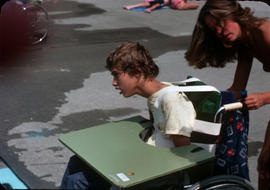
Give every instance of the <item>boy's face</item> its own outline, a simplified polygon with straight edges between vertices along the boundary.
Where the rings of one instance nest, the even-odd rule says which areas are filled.
[[[120,94],[121,94],[125,97],[129,97],[135,94],[137,94],[137,86],[138,88],[139,77],[135,76],[132,76],[127,73],[126,73],[115,68],[113,68],[111,72],[111,73],[113,76],[113,80],[112,84],[115,88],[116,90],[120,90]]]

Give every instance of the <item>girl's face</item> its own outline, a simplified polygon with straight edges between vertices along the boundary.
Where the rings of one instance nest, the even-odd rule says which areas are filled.
[[[240,39],[241,35],[241,30],[240,25],[236,22],[230,19],[225,20],[224,24],[222,24],[218,23],[214,17],[210,16],[206,16],[205,18],[205,22],[210,29],[211,30],[215,32],[218,38],[222,41],[224,45],[227,44],[231,44],[237,40]]]
[[[112,69],[111,73],[113,76],[113,80],[112,84],[115,88],[116,90],[120,90],[120,94],[121,94],[125,97],[129,97],[135,94],[137,94],[137,86],[138,88],[139,77],[137,76],[132,76],[127,73],[124,72],[116,69],[115,67],[114,69]]]

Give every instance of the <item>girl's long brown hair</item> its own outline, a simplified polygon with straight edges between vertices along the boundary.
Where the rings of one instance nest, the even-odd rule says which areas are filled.
[[[190,45],[186,53],[185,52],[185,57],[189,63],[190,66],[194,66],[198,68],[201,68],[209,66],[216,67],[224,67],[227,62],[232,62],[237,58],[237,54],[239,49],[247,48],[252,47],[253,43],[253,38],[255,31],[260,26],[262,22],[266,20],[265,18],[258,18],[254,16],[250,8],[242,8],[240,4],[236,1],[230,0],[208,0],[203,7],[200,12],[198,17],[197,22],[193,31],[192,38]],[[216,21],[222,25],[226,19],[231,19],[239,24],[242,32],[241,42],[229,48],[226,48],[221,41],[214,32],[209,29],[205,22],[205,16],[212,16]]]

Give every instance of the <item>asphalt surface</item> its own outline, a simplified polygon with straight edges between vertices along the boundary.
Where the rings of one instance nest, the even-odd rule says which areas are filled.
[[[1,60],[0,71],[0,106],[0,155],[13,170],[30,188],[47,189],[54,189],[59,187],[67,163],[72,153],[57,140],[58,135],[71,131],[80,129],[107,122],[121,119],[136,115],[148,116],[145,99],[137,96],[127,99],[123,98],[111,86],[112,78],[109,72],[105,69],[105,60],[109,53],[117,46],[126,41],[138,41],[148,47],[154,59],[160,68],[159,80],[168,81],[176,81],[183,80],[189,75],[195,76],[221,90],[228,88],[232,82],[236,64],[231,63],[222,69],[207,68],[200,70],[189,67],[184,58],[185,50],[188,46],[198,13],[204,2],[197,2],[201,5],[198,10],[178,11],[168,9],[158,10],[148,14],[140,12],[123,10],[121,6],[141,2],[137,0],[80,0],[76,1],[64,0],[53,0],[43,4],[49,12],[50,26],[49,35],[45,43],[32,47],[30,51],[21,56],[11,60]],[[250,112],[249,155],[249,162],[251,181],[256,188],[257,182],[256,162],[263,142],[265,129],[269,116],[269,106],[265,106],[259,110]],[[269,87],[270,75],[262,71],[262,65],[255,59],[247,89],[249,93],[254,92],[266,91]],[[253,8],[256,16],[265,17],[270,17],[270,7],[264,3],[247,1],[240,4]]]

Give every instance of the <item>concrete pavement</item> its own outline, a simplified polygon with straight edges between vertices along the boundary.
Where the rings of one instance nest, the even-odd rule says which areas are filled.
[[[146,101],[142,98],[137,96],[127,99],[120,96],[112,87],[110,73],[104,67],[106,58],[110,51],[123,42],[130,41],[139,41],[145,44],[150,50],[161,71],[158,79],[166,81],[175,81],[185,79],[187,75],[193,75],[222,90],[226,89],[232,83],[235,64],[229,64],[223,69],[208,68],[200,70],[189,67],[184,58],[184,52],[188,45],[195,22],[200,9],[204,2],[198,2],[200,6],[199,10],[179,11],[168,9],[155,11],[150,14],[123,10],[121,6],[138,2],[140,0],[80,0],[76,1],[64,0],[55,0],[43,4],[48,10],[50,21],[50,32],[46,43],[33,47],[29,53],[19,59],[0,65],[0,99],[1,103],[0,114],[1,137],[0,142],[0,154],[9,165],[22,179],[29,187],[41,189],[47,188],[51,189],[59,187],[68,160],[72,153],[56,140],[60,134],[102,123],[117,120],[139,114],[147,117]],[[269,119],[269,105],[257,111],[250,111],[249,161],[251,181],[257,187],[256,161],[263,141],[266,124]],[[255,60],[247,91],[252,92],[259,92],[269,89],[270,76],[262,72],[262,65]],[[252,8],[257,16],[270,17],[270,8],[265,3],[248,1],[241,4]]]

